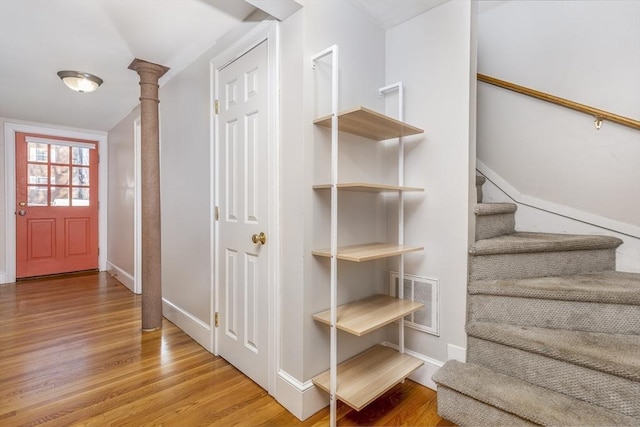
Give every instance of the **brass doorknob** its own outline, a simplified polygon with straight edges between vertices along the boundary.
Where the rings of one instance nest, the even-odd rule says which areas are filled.
[[[258,244],[259,242],[262,246],[263,245],[266,243],[266,234],[263,232],[258,233],[260,234],[253,234],[251,239],[254,244]]]

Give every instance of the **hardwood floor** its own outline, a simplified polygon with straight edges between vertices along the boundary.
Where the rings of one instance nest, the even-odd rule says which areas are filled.
[[[195,426],[319,426],[328,424],[328,409],[323,410],[301,423],[262,389],[221,358],[213,356],[166,319],[161,330],[142,334],[140,320],[140,299],[104,272],[84,275],[33,280],[0,286],[0,426],[63,425],[102,426],[116,425]],[[368,425],[451,425],[437,416],[435,392],[408,380],[358,413],[343,405],[339,406],[339,426]]]

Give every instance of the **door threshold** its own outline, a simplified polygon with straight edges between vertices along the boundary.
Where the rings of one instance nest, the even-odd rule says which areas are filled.
[[[99,273],[99,269],[91,269],[87,270],[59,273],[47,275],[35,276],[20,278],[16,278],[16,282],[33,281],[38,280],[42,280],[56,278],[74,277],[81,276],[90,275],[94,275]]]

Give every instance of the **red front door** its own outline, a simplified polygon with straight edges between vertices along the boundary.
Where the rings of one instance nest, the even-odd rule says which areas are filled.
[[[93,269],[98,268],[98,165],[97,142],[32,134],[16,133],[16,277],[21,278]]]

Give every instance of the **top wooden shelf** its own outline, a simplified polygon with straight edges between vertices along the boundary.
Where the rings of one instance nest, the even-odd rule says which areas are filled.
[[[423,247],[380,243],[369,243],[365,244],[339,247],[337,249],[337,259],[346,261],[359,262],[367,261],[395,256],[411,252],[420,251],[424,249]],[[331,257],[331,248],[313,250],[312,254],[316,256],[327,257]]]
[[[424,133],[424,130],[410,125],[385,115],[361,106],[356,108],[338,113],[338,127],[339,131],[348,133],[380,141],[383,140]],[[332,123],[332,116],[328,115],[314,120],[314,124],[330,128]]]
[[[367,192],[376,193],[400,191],[407,192],[421,192],[425,190],[423,188],[381,184],[375,184],[359,182],[355,183],[338,183],[336,187],[338,190],[359,192]],[[321,184],[312,186],[314,190],[318,190],[331,189],[333,185],[329,184]]]

